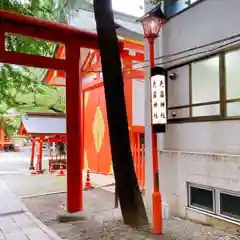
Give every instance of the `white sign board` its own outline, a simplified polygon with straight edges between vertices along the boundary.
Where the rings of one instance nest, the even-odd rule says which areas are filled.
[[[166,102],[166,95],[165,80],[165,76],[163,75],[156,75],[151,77],[151,83],[152,103],[152,124],[166,124],[167,122]]]

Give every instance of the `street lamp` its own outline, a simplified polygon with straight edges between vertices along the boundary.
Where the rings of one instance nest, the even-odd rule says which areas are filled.
[[[153,170],[153,174],[154,190],[152,194],[153,217],[153,232],[156,234],[163,234],[162,211],[162,201],[161,194],[159,190],[159,185],[158,162],[157,139],[157,134],[152,132],[152,154]],[[165,21],[165,17],[161,9],[161,5],[158,5],[153,9],[146,14],[141,18],[139,19],[142,24],[144,32],[144,37],[148,40],[149,46],[149,51],[150,65],[151,71],[154,67],[154,40],[158,37],[161,27]],[[153,131],[152,119],[151,117],[151,128]]]
[[[157,37],[158,37],[161,27],[164,23],[165,21],[165,17],[161,10],[160,6],[158,6],[152,10],[140,19],[140,21],[143,27],[144,33],[144,38],[146,38],[147,39],[149,43],[150,59],[150,66],[151,68],[154,67],[154,42]]]

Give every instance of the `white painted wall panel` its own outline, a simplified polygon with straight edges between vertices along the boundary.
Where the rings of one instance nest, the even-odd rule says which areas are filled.
[[[132,84],[132,125],[135,126],[144,126],[144,81],[134,80],[132,82],[133,86]]]

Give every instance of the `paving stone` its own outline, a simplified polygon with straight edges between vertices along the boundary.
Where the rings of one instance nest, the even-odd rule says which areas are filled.
[[[27,236],[21,231],[16,231],[18,232],[14,232],[5,234],[4,233],[6,240],[28,240]]]
[[[28,238],[31,240],[51,240],[53,239],[49,237],[49,236],[44,233],[40,234],[28,235]]]
[[[2,232],[0,230],[0,240],[5,240],[5,238]]]
[[[38,226],[28,226],[30,227],[26,227],[22,228],[22,230],[27,236],[34,235],[40,235],[44,233]]]
[[[0,229],[5,235],[5,233],[9,233],[13,232],[20,231],[20,229],[11,216],[6,216],[8,217],[4,217],[0,218]]]
[[[21,228],[28,227],[28,226],[32,226],[33,227],[37,225],[24,213],[22,214],[18,214],[13,216],[13,218],[17,225]]]
[[[0,208],[0,216],[4,214],[10,214],[8,213],[18,212],[22,211],[22,206],[20,202],[11,195],[7,187],[0,181],[0,197],[1,201]]]

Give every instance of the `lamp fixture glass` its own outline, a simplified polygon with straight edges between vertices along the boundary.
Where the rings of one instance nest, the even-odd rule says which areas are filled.
[[[148,15],[141,21],[143,27],[144,33],[144,37],[147,38],[157,38],[159,34],[160,29],[163,23],[162,19],[160,18],[155,17]]]

